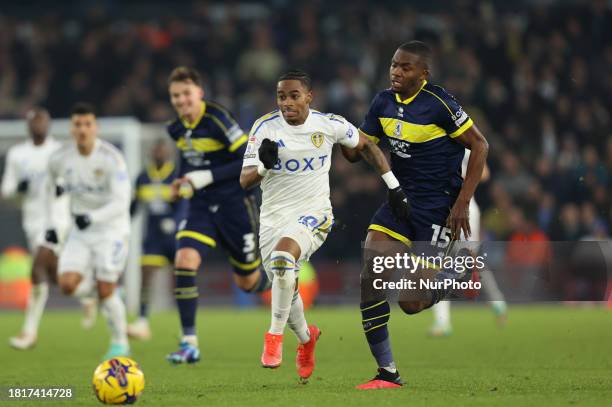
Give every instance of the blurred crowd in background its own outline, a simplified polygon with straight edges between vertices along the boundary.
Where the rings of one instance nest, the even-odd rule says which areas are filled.
[[[554,240],[607,239],[612,225],[612,123],[612,10],[606,0],[558,2],[428,2],[424,10],[422,2],[370,2],[276,1],[269,4],[193,2],[172,7],[158,2],[108,2],[68,8],[43,6],[35,13],[27,13],[16,4],[0,12],[0,118],[21,118],[32,105],[46,106],[55,117],[66,117],[73,102],[84,100],[94,103],[102,116],[134,116],[145,122],[162,122],[174,116],[167,95],[167,77],[173,66],[184,65],[196,66],[204,75],[206,96],[229,107],[247,132],[257,117],[275,108],[275,82],[286,68],[298,67],[312,74],[316,109],[341,114],[359,126],[375,93],[388,87],[388,66],[396,46],[413,38],[427,42],[435,51],[431,80],[453,93],[489,140],[491,180],[478,188],[477,198],[482,210],[483,240]],[[332,199],[337,219],[336,230],[323,250],[327,256],[358,255],[360,246],[348,247],[347,241],[363,236],[369,220],[385,196],[379,177],[363,165],[350,165],[337,153],[332,170]]]

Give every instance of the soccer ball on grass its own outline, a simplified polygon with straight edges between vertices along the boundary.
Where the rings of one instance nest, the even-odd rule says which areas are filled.
[[[94,372],[92,381],[94,393],[100,402],[113,405],[122,404],[134,404],[144,389],[145,382],[144,375],[138,364],[132,359],[125,357],[116,357],[103,362],[98,366]]]

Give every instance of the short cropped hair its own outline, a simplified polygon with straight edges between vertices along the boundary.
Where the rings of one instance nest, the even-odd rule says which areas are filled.
[[[431,64],[432,54],[432,50],[428,45],[420,41],[415,40],[401,44],[398,48],[400,50],[418,55],[419,55],[428,68]]]
[[[39,115],[43,116],[47,118],[50,118],[50,114],[49,114],[48,110],[43,107],[39,106],[35,106],[26,113],[26,118],[27,120],[31,120],[35,118],[35,117]]]
[[[71,115],[82,115],[91,114],[95,116],[96,114],[94,106],[92,104],[85,102],[77,102],[73,107],[71,111]]]
[[[184,66],[180,66],[173,69],[168,78],[168,86],[175,82],[193,82],[196,86],[202,87],[202,78],[200,74],[196,69],[189,67]]]
[[[296,80],[300,81],[305,88],[310,91],[312,88],[312,81],[309,75],[305,72],[301,70],[297,69],[293,69],[286,72],[278,78],[278,82],[286,80]]]

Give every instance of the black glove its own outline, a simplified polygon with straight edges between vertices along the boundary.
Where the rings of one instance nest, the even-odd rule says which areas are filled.
[[[388,198],[389,204],[394,215],[398,220],[405,220],[409,218],[410,212],[410,205],[406,196],[401,187],[399,187],[392,189],[388,190]]]
[[[64,187],[60,185],[56,185],[55,192],[56,197],[59,197],[63,195],[65,191]]]
[[[79,230],[83,230],[87,228],[91,223],[91,219],[90,219],[89,215],[76,215],[75,218],[75,222]]]
[[[57,244],[58,242],[58,237],[56,232],[55,229],[48,229],[45,233],[45,241],[52,244]]]
[[[259,155],[259,159],[263,164],[266,169],[271,169],[277,163],[278,159],[278,144],[270,139],[263,139],[258,151]]]
[[[17,186],[17,192],[24,194],[28,191],[29,185],[29,180],[25,179],[21,181],[20,181]]]

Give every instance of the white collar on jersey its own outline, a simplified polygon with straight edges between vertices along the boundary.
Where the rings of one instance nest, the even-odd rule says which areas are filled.
[[[301,130],[307,128],[310,124],[313,115],[312,110],[313,109],[309,109],[309,113],[305,121],[300,125],[292,125],[286,122],[282,113],[283,112],[279,110],[280,116],[281,121],[283,125],[288,127],[294,130]]]
[[[48,146],[54,142],[54,139],[52,135],[47,135],[44,140],[42,144],[38,145],[34,144],[33,140],[29,137],[27,140],[28,144],[33,148],[43,148]]]

